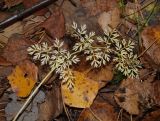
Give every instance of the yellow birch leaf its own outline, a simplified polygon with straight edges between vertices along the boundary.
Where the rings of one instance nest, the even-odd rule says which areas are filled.
[[[13,91],[16,92],[17,96],[22,97],[27,97],[30,93],[34,86],[37,80],[37,77],[38,69],[32,62],[28,61],[24,61],[24,62],[16,66],[12,73],[8,76],[8,79],[10,84]]]
[[[98,92],[99,88],[99,83],[88,78],[87,78],[85,74],[77,71],[73,71],[74,77],[75,75],[75,80],[74,87],[72,91],[68,89],[67,84],[63,84],[61,87],[61,89],[63,97],[64,103],[72,107],[83,108],[85,108],[90,107],[90,106],[95,98]]]

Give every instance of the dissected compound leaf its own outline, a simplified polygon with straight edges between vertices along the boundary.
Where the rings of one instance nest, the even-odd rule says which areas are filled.
[[[107,103],[100,103],[97,102],[93,103],[89,109],[87,108],[82,111],[78,120],[79,121],[116,121],[117,117],[117,113],[114,111],[114,107]]]
[[[75,77],[75,82],[73,90],[68,89],[67,84],[63,84],[61,88],[62,90],[63,99],[65,103],[66,104],[72,107],[84,108],[89,107],[92,103],[97,94],[99,87],[99,83],[90,79],[86,77],[86,75],[82,73],[77,71],[73,71],[73,73]]]
[[[65,32],[65,25],[64,16],[61,10],[59,9],[55,9],[54,13],[42,24],[42,27],[45,28],[45,29],[50,36],[54,38],[60,38],[64,36]]]
[[[25,60],[27,61],[25,61],[18,65],[16,67],[13,71],[8,77],[9,82],[11,85],[13,91],[16,92],[17,96],[22,97],[27,97],[30,93],[34,86],[37,80],[37,77],[38,69],[32,62]]]
[[[15,65],[24,60],[28,58],[28,54],[27,49],[29,46],[30,45],[26,42],[25,37],[24,39],[21,35],[15,34],[13,35],[12,35],[3,51],[4,53],[2,54],[5,59]]]
[[[159,57],[160,51],[160,27],[158,24],[157,26],[153,26],[147,27],[144,29],[142,33],[143,45],[145,49],[149,49],[146,51],[146,54],[150,57],[152,62],[154,62],[154,64],[159,65],[160,65],[160,55]]]
[[[118,90],[117,89],[114,95],[114,97],[119,106],[124,109],[129,113],[134,115],[138,115],[140,111],[139,108],[139,99],[137,91],[134,87],[136,87],[133,85],[135,85],[134,81],[138,81],[133,79],[128,78],[128,79],[122,81],[122,82]]]
[[[6,6],[9,8],[16,5],[20,4],[23,0],[4,0]],[[28,0],[26,0],[26,1],[27,1]]]

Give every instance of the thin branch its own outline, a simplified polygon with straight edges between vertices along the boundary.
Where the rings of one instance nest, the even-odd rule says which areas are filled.
[[[10,25],[11,25],[16,22],[28,16],[41,9],[51,4],[52,3],[58,1],[56,0],[44,0],[39,3],[33,6],[32,7],[25,10],[17,14],[16,14],[13,16],[5,20],[0,23],[0,30],[2,30]]]

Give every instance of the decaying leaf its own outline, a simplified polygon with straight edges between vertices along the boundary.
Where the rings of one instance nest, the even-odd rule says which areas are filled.
[[[112,9],[117,7],[118,9],[118,5],[116,0],[111,0],[113,1],[107,0],[95,0],[97,1],[89,0],[81,0],[82,6],[86,8],[89,12],[90,15],[96,15],[102,12],[106,11],[106,12],[111,10]]]
[[[65,32],[65,24],[63,12],[58,8],[57,9],[56,8],[54,12],[42,25],[42,27],[45,28],[45,29],[50,36],[54,38],[60,38],[64,36]]]
[[[6,6],[9,8],[16,5],[20,4],[23,0],[4,0]]]
[[[46,121],[50,120],[49,121],[58,116],[63,112],[62,95],[61,97],[60,89],[56,87],[55,88],[54,86],[52,90],[47,92],[46,94],[46,98],[44,103],[40,105],[40,108],[38,121]]]
[[[39,26],[37,25],[39,25],[45,21],[47,19],[43,16],[38,16],[33,15],[29,16],[28,18],[26,18],[23,20],[24,24],[23,28],[23,32],[25,35],[26,36],[31,36],[34,32],[35,34],[35,30],[36,32],[39,28]]]
[[[9,84],[7,80],[5,79],[1,79],[0,82],[0,99],[2,97],[5,91],[9,86]]]
[[[13,34],[15,35],[12,35],[3,51],[3,52],[2,56],[8,61],[12,63],[14,65],[15,65],[24,60],[28,58],[28,54],[27,49],[29,46],[29,45],[26,40],[26,39],[22,37],[22,36],[18,34]]]
[[[13,25],[11,25],[3,30],[0,34],[0,41],[4,43],[7,43],[9,38],[13,35],[11,34],[19,33],[17,34],[22,34],[23,30],[23,26],[22,22],[18,22],[14,23]]]
[[[64,103],[72,107],[84,108],[89,107],[92,103],[97,94],[99,87],[99,83],[90,79],[86,77],[86,75],[82,73],[77,71],[73,71],[74,77],[75,75],[75,80],[74,87],[72,91],[69,89],[68,88],[67,84],[63,84],[61,88],[62,93],[63,97]]]
[[[159,121],[160,119],[160,110],[157,110],[152,112],[148,114],[147,113],[147,117],[146,115],[142,121]]]
[[[142,33],[143,45],[145,49],[149,49],[146,51],[146,53],[151,59],[153,63],[154,62],[156,65],[160,65],[160,55],[159,57],[160,51],[160,26],[158,25],[154,26],[147,27],[145,28]]]
[[[119,106],[126,110],[129,113],[134,115],[138,115],[140,111],[139,108],[139,97],[134,85],[135,85],[134,81],[139,81],[137,80],[136,80],[128,78],[128,79],[122,81],[122,82],[118,90],[117,89],[114,95],[114,97]]]
[[[8,66],[13,65],[11,63],[7,61],[4,57],[0,56],[0,65],[3,66]]]
[[[44,102],[45,97],[45,93],[44,92],[40,90],[32,101],[31,103],[24,111],[18,119],[17,121],[37,121],[39,114],[38,104],[42,104],[40,103]],[[5,108],[5,113],[6,119],[7,121],[11,121],[14,117],[18,111],[19,111],[23,104],[23,102],[22,101],[18,101],[17,96],[15,94],[11,94],[9,95],[12,100],[13,101],[9,102]]]
[[[107,103],[102,103],[96,102],[92,104],[90,108],[88,108],[84,109],[80,115],[79,119],[77,120],[80,121],[116,121],[117,117],[117,114],[114,110],[113,106],[111,106],[111,105]]]
[[[38,68],[31,62],[26,60],[26,61],[23,62],[16,66],[16,67],[13,71],[8,77],[9,82],[11,85],[13,91],[16,92],[17,96],[22,97],[27,97],[29,95],[33,88],[37,80],[37,78]]]
[[[151,95],[155,103],[155,104],[160,106],[160,81],[158,80],[157,80],[152,83],[152,87],[151,94],[153,95]]]
[[[120,12],[118,8],[116,8],[110,11],[101,13],[98,19],[98,23],[101,27],[103,31],[109,30],[108,26],[112,28],[116,28],[117,26],[120,22]]]
[[[9,97],[8,94],[4,93],[2,97],[0,97],[0,105],[1,103],[0,107],[0,111],[1,109],[0,114],[0,120],[2,121],[6,121],[5,112],[5,110],[4,110],[9,101]]]

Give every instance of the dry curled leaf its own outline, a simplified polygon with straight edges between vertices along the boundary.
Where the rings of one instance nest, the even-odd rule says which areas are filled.
[[[142,33],[143,45],[145,49],[149,49],[146,51],[146,53],[151,59],[150,61],[154,62],[151,64],[153,65],[153,63],[156,64],[156,65],[160,65],[160,55],[159,57],[160,51],[160,26],[158,25],[154,26],[147,27],[145,28]]]
[[[95,104],[94,102],[90,108],[88,108],[84,109],[80,115],[80,116],[78,120],[79,121],[116,121],[117,117],[117,113],[114,111],[114,107],[107,103],[103,103],[95,102]]]
[[[60,9],[56,8],[58,9],[55,9],[54,13],[41,25],[44,29],[45,27],[45,29],[50,36],[54,38],[60,38],[64,36],[65,32],[65,22],[63,13]]]
[[[74,77],[75,75],[75,80],[74,87],[72,91],[69,89],[68,88],[67,84],[63,84],[61,87],[62,94],[63,96],[64,103],[72,107],[84,108],[89,107],[90,107],[90,106],[95,98],[99,89],[99,83],[90,79],[86,77],[86,75],[82,73],[77,71],[73,71]]]
[[[17,96],[22,97],[27,97],[29,95],[33,88],[37,80],[37,77],[38,69],[35,65],[35,64],[27,60],[23,62],[16,66],[12,73],[8,76],[8,79],[13,91],[16,92]]]
[[[27,49],[29,46],[29,45],[26,41],[26,39],[22,37],[22,36],[18,34],[15,34],[10,37],[8,42],[5,48],[4,48],[2,56],[8,61],[12,63],[14,65],[15,65],[24,60],[28,58],[28,54]]]
[[[135,86],[132,85],[135,85],[134,81],[138,81],[133,79],[128,78],[128,79],[122,81],[122,82],[118,90],[117,89],[114,95],[114,97],[118,105],[122,108],[126,110],[129,114],[138,115],[140,111],[139,108],[139,97],[137,91],[136,89],[135,91]]]

